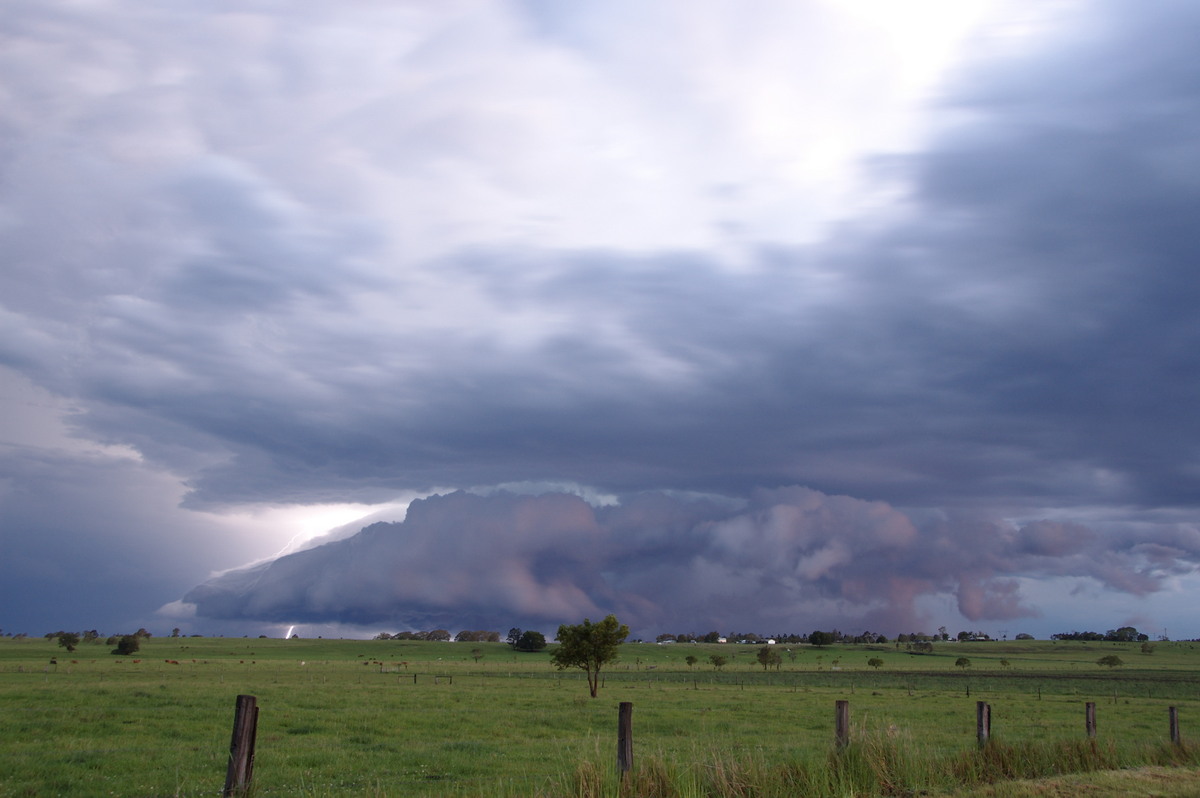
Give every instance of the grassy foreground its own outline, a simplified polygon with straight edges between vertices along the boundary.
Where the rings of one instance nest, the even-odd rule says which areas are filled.
[[[256,795],[675,796],[893,795],[940,794],[1018,779],[1127,768],[1200,765],[1200,753],[1188,743],[1189,720],[1200,716],[1200,648],[1191,643],[1162,643],[1146,655],[1133,643],[938,643],[933,654],[915,655],[893,646],[783,647],[780,670],[763,671],[751,646],[626,644],[620,662],[606,673],[599,699],[589,699],[582,672],[555,672],[546,653],[518,654],[502,644],[222,638],[151,638],[134,657],[116,657],[103,645],[84,644],[72,655],[46,640],[0,640],[0,796],[218,795],[224,780],[235,697],[242,692],[257,696],[260,713],[254,781]],[[615,772],[617,704],[634,703],[635,770],[623,788]],[[834,701],[850,700],[854,741],[843,751],[834,746]],[[991,704],[993,741],[981,752],[975,742],[975,702]],[[1177,706],[1186,744],[1168,743],[1167,706]],[[1084,702],[1096,702],[1099,732],[1093,742],[1084,734]],[[1095,661],[1116,653],[1127,665],[1109,669]],[[719,671],[707,661],[714,652],[730,661]]]

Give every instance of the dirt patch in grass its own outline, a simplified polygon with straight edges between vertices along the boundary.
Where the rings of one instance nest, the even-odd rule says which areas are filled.
[[[1132,795],[1154,798],[1191,798],[1200,795],[1200,768],[1145,767],[1136,769],[1103,771],[1033,780],[1013,781],[947,794],[947,798],[1070,798],[1080,795],[1089,798],[1125,798]]]

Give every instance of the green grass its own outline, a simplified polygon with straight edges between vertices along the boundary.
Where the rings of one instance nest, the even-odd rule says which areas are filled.
[[[0,795],[212,795],[223,785],[236,694],[254,694],[260,709],[254,784],[256,795],[616,795],[621,787],[614,773],[617,703],[633,701],[636,772],[624,795],[881,794],[1047,775],[1059,764],[1075,769],[1193,762],[1192,749],[1166,746],[1168,706],[1178,706],[1187,738],[1189,719],[1200,716],[1200,648],[1188,643],[1162,643],[1148,656],[1133,644],[1044,642],[940,644],[933,654],[912,655],[893,646],[786,647],[781,669],[764,673],[751,646],[626,644],[621,662],[606,671],[599,699],[589,699],[583,673],[554,671],[547,653],[517,654],[502,644],[222,638],[152,638],[132,657],[112,657],[107,646],[84,644],[72,655],[46,640],[0,640]],[[834,701],[849,698],[856,741],[840,755],[833,748]],[[983,755],[975,746],[975,701],[992,705],[993,745]],[[1098,704],[1099,733],[1094,747],[1084,736],[1084,701]],[[1110,671],[1094,662],[1116,652],[1128,665]],[[720,672],[707,663],[716,651],[731,659]],[[953,667],[959,655],[971,658],[971,669]],[[885,662],[877,671],[865,663],[874,656]],[[690,653],[701,661],[691,669],[683,659]]]

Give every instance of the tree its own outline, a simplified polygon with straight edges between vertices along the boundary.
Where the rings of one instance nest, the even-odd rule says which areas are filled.
[[[477,647],[471,650],[471,656],[477,664],[483,656],[483,650]]]
[[[867,660],[869,661],[866,663],[871,667],[877,669],[883,665],[883,660],[879,658],[874,657]]]
[[[770,666],[774,666],[778,670],[782,662],[782,657],[775,651],[775,647],[771,645],[765,645],[758,650],[757,657],[758,661],[766,671]]]
[[[545,648],[547,644],[545,637],[541,632],[530,630],[525,630],[519,637],[514,645],[515,650],[520,651],[532,652],[539,651]]]
[[[551,656],[557,669],[576,667],[586,670],[590,694],[594,699],[598,694],[600,669],[606,664],[617,660],[619,646],[629,634],[629,627],[619,623],[615,615],[609,614],[601,622],[594,624],[585,618],[581,625],[560,625],[556,636],[560,644]]]
[[[1147,641],[1142,642],[1140,649],[1143,654],[1152,654],[1155,649],[1155,645]]]
[[[118,655],[129,655],[137,652],[140,648],[140,637],[136,634],[132,635],[123,635],[117,640],[116,647],[112,653]]]
[[[1105,666],[1110,668],[1122,666],[1124,663],[1118,655],[1107,655],[1097,660],[1097,664],[1101,666]]]
[[[713,654],[715,655],[710,655],[709,660],[716,670],[720,671],[727,662],[726,656]]]
[[[971,662],[969,658],[965,657],[958,657],[955,662],[955,666],[965,670],[971,666]]]
[[[830,645],[835,642],[835,635],[831,632],[817,631],[810,633],[809,642],[811,645],[820,647]]]
[[[690,670],[696,664],[698,660],[696,656],[688,654],[685,658],[685,662]]]
[[[506,641],[509,645],[515,647],[523,632],[519,627],[512,627],[509,631]]]
[[[59,632],[57,635],[59,645],[65,648],[69,652],[74,652],[80,641],[80,635],[76,633],[66,632]]]

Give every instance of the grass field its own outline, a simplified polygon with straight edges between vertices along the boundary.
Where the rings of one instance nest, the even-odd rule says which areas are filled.
[[[236,695],[255,694],[260,710],[254,781],[256,795],[614,795],[617,704],[634,703],[635,781],[644,795],[910,794],[1041,773],[1060,759],[1067,771],[1198,761],[1191,745],[1168,746],[1168,706],[1177,706],[1185,739],[1200,714],[1200,643],[1159,643],[1150,655],[1134,644],[1035,641],[938,644],[932,654],[913,655],[893,646],[781,646],[782,667],[764,673],[753,646],[625,644],[620,662],[607,671],[599,698],[589,699],[583,673],[554,671],[547,652],[520,654],[501,644],[223,638],[151,638],[134,657],[112,656],[108,645],[82,644],[72,655],[46,639],[0,640],[0,796],[216,795],[223,785]],[[834,752],[834,701],[849,699],[855,741],[846,752]],[[983,759],[975,744],[975,702],[991,704],[994,751]],[[1084,704],[1096,702],[1099,731],[1093,744],[1084,734]],[[1113,669],[1099,667],[1096,659],[1115,652],[1127,664]],[[730,659],[720,671],[707,662],[713,652]],[[965,655],[971,667],[954,666]]]

